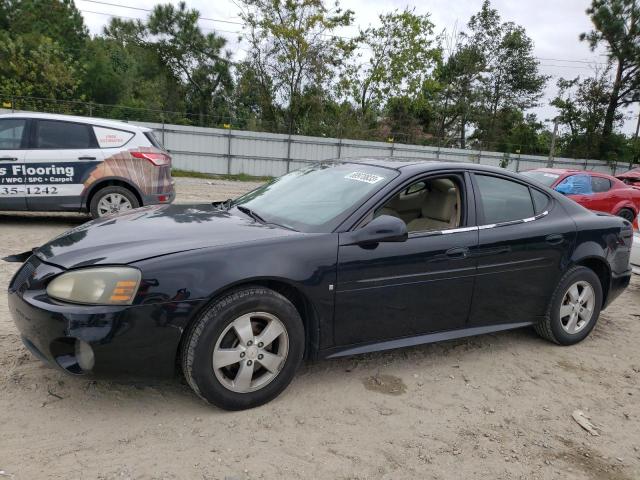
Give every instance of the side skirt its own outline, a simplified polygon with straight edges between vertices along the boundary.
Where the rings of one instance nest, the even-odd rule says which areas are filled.
[[[343,347],[331,349],[325,352],[320,352],[319,358],[334,358],[371,352],[393,349],[438,342],[473,336],[527,327],[532,325],[536,322],[520,322],[458,329],[428,334],[362,345]]]

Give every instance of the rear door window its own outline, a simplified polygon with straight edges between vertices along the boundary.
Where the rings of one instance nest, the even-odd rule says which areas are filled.
[[[123,146],[129,142],[134,135],[132,132],[116,129],[94,126],[93,129],[99,148],[118,148]]]
[[[6,119],[0,119],[0,150],[14,150],[22,148],[22,141],[26,126],[27,120],[25,119],[20,119],[8,118]]]
[[[592,183],[590,175],[586,174],[575,174],[567,177],[558,184],[555,188],[556,191],[566,195],[589,195],[593,194]]]
[[[96,148],[96,143],[92,128],[88,125],[63,121],[45,120],[39,120],[36,122],[35,141],[35,148],[42,149],[87,149]]]
[[[485,175],[481,175],[475,174],[476,183],[479,189],[480,203],[484,217],[484,224],[495,224],[524,219],[529,218],[534,216],[534,207],[531,194],[528,186],[506,179]]]

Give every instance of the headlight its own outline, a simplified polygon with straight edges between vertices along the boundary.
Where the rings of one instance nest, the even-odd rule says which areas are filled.
[[[72,271],[63,274],[51,281],[47,288],[47,294],[51,297],[59,300],[84,304],[111,305],[128,305],[132,303],[140,284],[141,274],[139,270],[128,267],[104,267],[102,268],[89,268]]]

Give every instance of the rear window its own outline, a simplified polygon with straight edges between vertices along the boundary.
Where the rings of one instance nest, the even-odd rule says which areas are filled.
[[[494,224],[529,218],[534,216],[534,208],[532,198],[529,187],[512,181],[496,177],[481,175],[476,175],[476,180],[480,193],[480,200],[484,215],[484,222],[487,224]]]
[[[115,129],[94,126],[93,128],[98,144],[100,148],[117,148],[123,146],[130,141],[134,134],[131,132]]]
[[[86,149],[97,147],[94,137],[93,132],[90,126],[83,124],[60,121],[46,120],[38,120],[36,125],[35,147],[41,149]]]
[[[591,179],[592,189],[594,193],[599,193],[608,191],[611,187],[611,181],[606,178],[596,176],[592,176]]]
[[[544,212],[549,202],[549,197],[543,193],[535,189],[531,188],[531,194],[534,204],[536,216],[537,215]]]

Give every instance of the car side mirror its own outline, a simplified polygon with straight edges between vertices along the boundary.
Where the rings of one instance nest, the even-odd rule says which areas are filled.
[[[386,242],[405,242],[408,238],[408,232],[406,223],[402,220],[396,217],[388,215],[382,215],[375,218],[365,226],[352,233],[350,244],[372,244]]]

